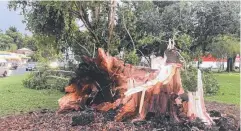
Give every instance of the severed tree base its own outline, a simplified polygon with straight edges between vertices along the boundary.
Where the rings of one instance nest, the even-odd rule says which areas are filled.
[[[57,113],[72,109],[78,110],[83,109],[88,106],[104,112],[121,107],[114,119],[116,121],[121,121],[127,117],[131,118],[138,117],[132,121],[141,120],[146,118],[147,113],[151,112],[155,114],[155,116],[161,116],[167,114],[177,123],[183,122],[182,121],[181,117],[188,117],[191,119],[195,119],[195,117],[201,117],[203,121],[207,122],[207,124],[212,124],[212,122],[206,113],[203,101],[203,92],[198,91],[196,96],[192,93],[188,93],[189,101],[182,98],[182,96],[180,101],[180,94],[185,95],[182,87],[180,73],[179,64],[175,63],[165,66],[160,70],[157,69],[143,68],[136,67],[132,65],[124,63],[123,61],[108,55],[102,49],[98,49],[98,55],[96,58],[82,57],[83,63],[81,64],[76,72],[76,77],[70,82],[70,86],[65,88],[67,94],[60,99],[59,104],[60,108]],[[198,101],[192,100],[197,96],[201,99]],[[202,115],[198,113],[202,111]]]

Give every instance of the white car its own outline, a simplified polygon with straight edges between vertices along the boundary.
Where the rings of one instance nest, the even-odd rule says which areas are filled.
[[[26,71],[32,71],[36,69],[36,64],[34,63],[29,63],[26,68]]]

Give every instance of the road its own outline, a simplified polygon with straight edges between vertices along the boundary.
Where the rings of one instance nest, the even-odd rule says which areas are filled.
[[[28,71],[26,71],[26,66],[22,66],[20,67],[19,67],[15,70],[11,70],[12,72],[11,71],[11,76],[15,75],[19,75],[24,74]]]
[[[26,73],[30,71],[26,71],[26,67],[30,64],[34,64],[36,67],[37,63],[38,62],[31,62],[20,66],[15,70],[11,70],[10,76],[19,75],[25,74]]]

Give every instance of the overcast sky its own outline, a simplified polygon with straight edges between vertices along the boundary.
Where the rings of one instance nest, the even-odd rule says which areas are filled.
[[[21,33],[28,34],[32,34],[29,31],[25,30],[26,26],[26,25],[22,23],[23,18],[24,19],[22,15],[19,15],[19,12],[11,11],[8,9],[7,4],[8,6],[8,1],[0,1],[0,29],[4,31],[8,29],[11,26],[15,26]]]

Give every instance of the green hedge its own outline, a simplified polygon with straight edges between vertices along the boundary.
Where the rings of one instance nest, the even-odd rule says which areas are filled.
[[[24,80],[23,81],[23,85],[27,88],[35,89],[39,90],[44,89],[52,89],[62,91],[64,91],[64,87],[66,87],[68,85],[70,77],[71,77],[71,73],[65,72],[61,70],[61,71],[52,70],[48,68],[44,68],[46,69],[40,69],[40,70],[35,72],[31,72],[28,77]]]

